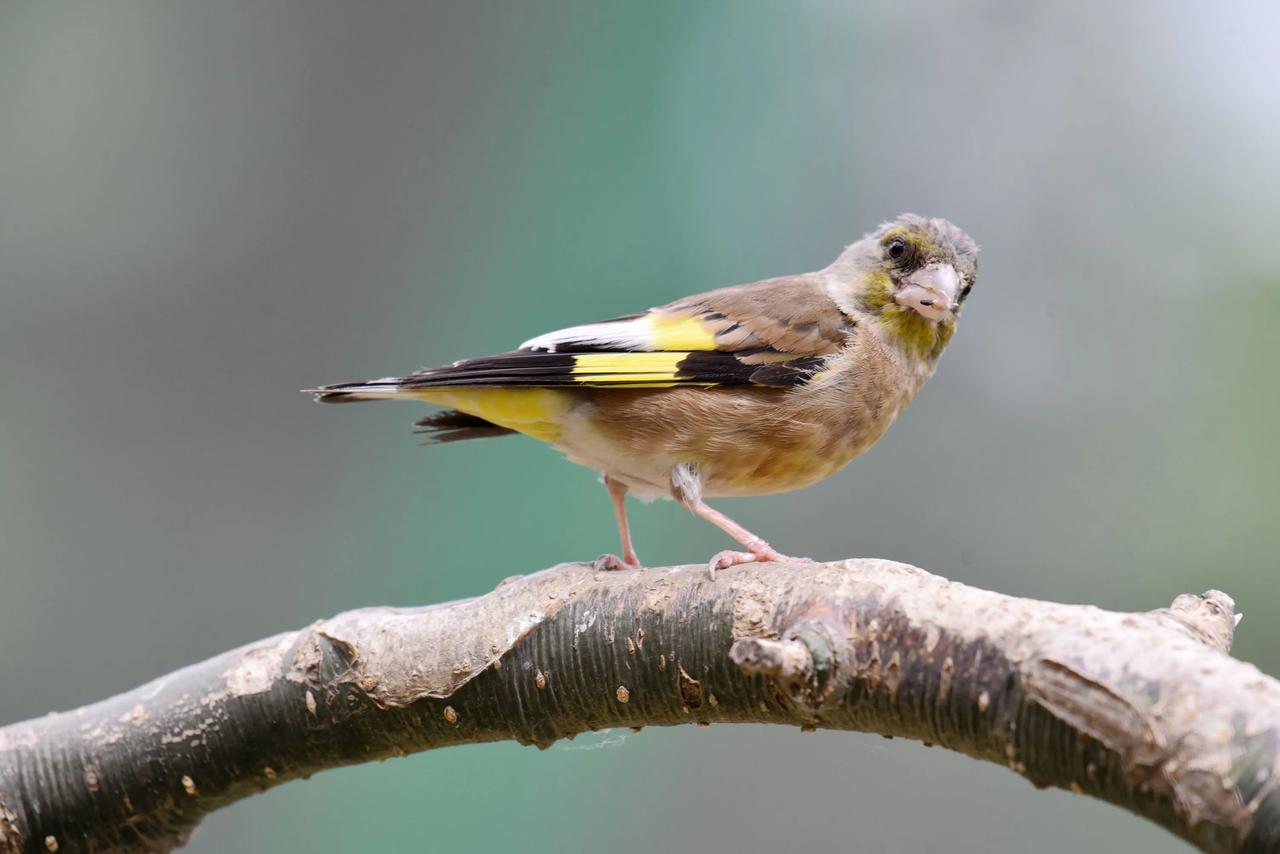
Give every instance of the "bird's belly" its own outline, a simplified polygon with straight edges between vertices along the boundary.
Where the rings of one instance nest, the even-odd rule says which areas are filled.
[[[871,443],[858,442],[855,435],[849,433],[835,436],[824,430],[815,430],[810,437],[792,437],[787,444],[777,447],[741,447],[706,456],[697,464],[703,479],[704,495],[708,497],[750,496],[784,492],[804,488],[830,476],[864,452]]]
[[[636,496],[646,500],[671,496],[671,473],[680,460],[657,449],[647,453],[639,452],[628,443],[599,429],[580,413],[572,413],[564,420],[559,438],[551,444],[572,462],[600,472],[626,484]]]
[[[572,461],[602,472],[626,484],[641,497],[670,497],[672,469],[681,464],[695,464],[702,478],[704,497],[761,495],[800,489],[831,475],[869,448],[887,430],[889,418],[884,424],[823,419],[808,423],[792,418],[781,420],[727,416],[690,423],[688,418],[646,419],[635,416],[625,421],[629,429],[619,429],[601,414],[604,407],[589,404],[570,413],[562,423],[561,433],[553,444]]]

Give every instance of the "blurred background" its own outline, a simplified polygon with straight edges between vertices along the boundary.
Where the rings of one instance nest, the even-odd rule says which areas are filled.
[[[408,428],[424,410],[406,403],[320,409],[296,390],[502,350],[549,328],[614,316],[704,289],[820,267],[879,221],[905,210],[952,218],[984,245],[978,286],[937,376],[874,451],[822,485],[789,496],[720,502],[784,551],[821,557],[886,556],[1011,594],[1137,610],[1167,605],[1178,592],[1224,588],[1244,610],[1236,654],[1280,674],[1276,529],[1280,489],[1280,390],[1274,366],[1280,317],[1280,8],[1271,3],[759,2],[637,3],[7,2],[0,6],[0,668],[0,723],[88,703],[228,648],[356,606],[418,604],[487,592],[502,578],[615,548],[611,510],[596,476],[524,437],[421,449]],[[855,850],[1179,850],[1181,842],[1110,807],[1061,791],[1040,792],[1002,768],[876,736],[723,726],[586,735],[543,752],[508,744],[460,748],[318,775],[217,813],[199,831],[189,851],[344,851],[362,847],[472,851],[754,851],[836,847]],[[702,560],[728,541],[668,502],[632,510],[641,555],[651,565]]]

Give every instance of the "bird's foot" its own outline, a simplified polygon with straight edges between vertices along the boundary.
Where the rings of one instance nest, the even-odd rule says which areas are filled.
[[[713,556],[707,564],[713,581],[717,570],[739,565],[756,562],[774,562],[813,563],[812,559],[801,557],[791,557],[778,552],[766,543],[762,542],[748,546],[749,551],[740,551],[728,550],[722,551]]]
[[[629,561],[621,557],[610,553],[606,553],[597,558],[593,563],[595,570],[600,572],[607,571],[615,571],[625,569],[640,569],[641,565],[638,559],[634,558]]]

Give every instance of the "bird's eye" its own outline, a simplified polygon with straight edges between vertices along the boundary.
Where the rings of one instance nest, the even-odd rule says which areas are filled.
[[[907,246],[904,240],[899,239],[895,239],[887,245],[886,250],[889,258],[896,261],[902,259],[905,255],[907,251]]]

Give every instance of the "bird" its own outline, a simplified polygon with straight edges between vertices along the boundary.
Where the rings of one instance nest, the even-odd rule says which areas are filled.
[[[850,244],[824,269],[708,291],[644,311],[538,335],[512,351],[460,361],[403,375],[304,389],[320,403],[413,399],[443,408],[414,422],[432,445],[521,433],[550,445],[574,462],[600,472],[614,511],[622,553],[601,555],[594,563],[601,571],[641,567],[628,522],[626,497],[674,499],[727,534],[742,547],[718,552],[707,562],[711,572],[739,564],[795,560],[705,502],[709,498],[774,494],[800,489],[831,475],[875,445],[934,372],[976,280],[978,246],[968,234],[945,219],[903,213]]]

